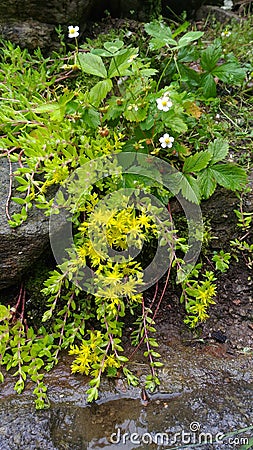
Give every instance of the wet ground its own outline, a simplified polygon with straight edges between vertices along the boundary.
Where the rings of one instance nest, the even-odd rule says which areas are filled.
[[[32,387],[20,396],[14,393],[9,376],[2,387],[0,405],[0,450],[75,450],[102,449],[115,450],[183,448],[216,449],[237,449],[253,435],[252,419],[253,415],[253,362],[251,356],[242,354],[230,355],[225,344],[212,342],[208,346],[220,351],[213,353],[198,345],[185,346],[177,340],[175,336],[168,340],[168,330],[164,327],[161,332],[161,353],[165,364],[160,373],[161,384],[159,392],[149,396],[149,400],[144,403],[140,388],[129,388],[123,380],[104,380],[99,400],[94,404],[87,406],[86,399],[87,379],[80,375],[74,376],[70,374],[69,357],[65,356],[54,370],[45,377],[49,387],[50,409],[36,412],[33,404]],[[149,371],[138,355],[131,368],[142,377]]]

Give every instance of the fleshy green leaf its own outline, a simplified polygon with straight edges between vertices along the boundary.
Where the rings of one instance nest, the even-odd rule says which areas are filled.
[[[193,155],[188,157],[185,161],[183,168],[183,172],[185,173],[194,172],[198,172],[202,170],[207,166],[210,161],[212,157],[211,153],[208,151],[204,151],[196,153]]]
[[[98,76],[102,78],[107,78],[107,71],[101,57],[97,55],[90,53],[78,53],[77,62],[80,64],[81,70],[88,74],[94,75]]]
[[[8,308],[3,305],[0,305],[0,321],[7,320],[5,319],[9,319],[11,318],[11,314]]]

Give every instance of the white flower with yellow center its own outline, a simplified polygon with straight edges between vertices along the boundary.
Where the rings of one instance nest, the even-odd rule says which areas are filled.
[[[158,109],[163,111],[166,112],[171,108],[172,104],[172,103],[168,95],[166,94],[161,97],[157,99],[156,100]]]
[[[159,139],[160,144],[161,142],[161,147],[164,148],[171,148],[173,144],[174,140],[174,138],[167,133],[166,133],[161,137]]]
[[[74,26],[70,25],[69,27],[68,25],[68,34],[69,32],[68,37],[71,38],[75,38],[79,36],[79,26]]]
[[[221,35],[223,37],[229,37],[231,34],[231,32],[227,30],[226,30],[222,32]]]

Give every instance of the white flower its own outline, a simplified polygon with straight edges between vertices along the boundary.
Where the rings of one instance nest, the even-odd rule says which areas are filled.
[[[161,97],[157,99],[156,100],[158,109],[163,111],[166,112],[171,108],[172,104],[172,103],[168,95],[166,94]]]
[[[231,34],[231,32],[227,30],[226,30],[220,34],[222,35],[220,36],[225,37],[229,37]]]
[[[79,26],[74,26],[70,25],[72,26],[68,26],[68,33],[69,33],[68,37],[71,38],[75,38],[79,36]]]
[[[167,133],[166,133],[161,137],[159,139],[160,144],[161,142],[161,147],[164,148],[171,148],[173,144],[174,140],[174,138]]]

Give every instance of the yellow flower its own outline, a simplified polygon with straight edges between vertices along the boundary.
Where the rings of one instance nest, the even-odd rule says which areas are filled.
[[[105,361],[104,363],[104,367],[114,367],[119,368],[120,366],[120,362],[116,360],[115,360],[114,356],[110,355],[109,355]]]

